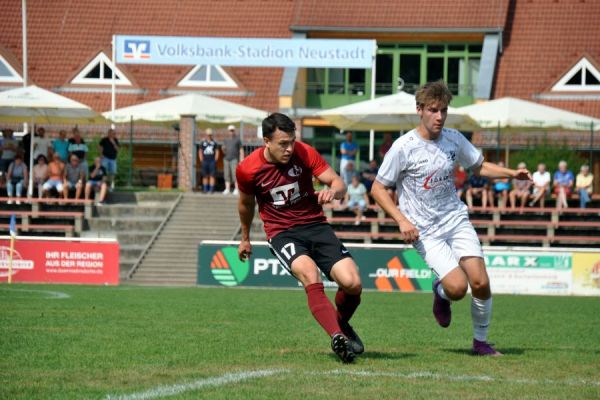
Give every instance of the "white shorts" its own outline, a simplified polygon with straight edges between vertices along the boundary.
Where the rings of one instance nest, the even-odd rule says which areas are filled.
[[[444,278],[450,271],[459,266],[459,262],[461,258],[469,256],[479,257],[483,258],[483,254],[480,242],[476,232],[471,223],[467,220],[462,220],[454,228],[436,235],[425,237],[414,243],[415,248],[440,280]]]

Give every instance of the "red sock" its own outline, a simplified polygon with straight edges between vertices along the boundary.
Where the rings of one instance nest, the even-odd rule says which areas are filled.
[[[337,308],[337,312],[339,321],[346,322],[350,320],[361,301],[361,294],[354,295],[346,293],[342,289],[338,289],[335,297],[335,301]]]
[[[317,283],[306,286],[305,289],[307,296],[309,309],[317,321],[330,336],[341,331],[337,318],[336,311],[324,292],[324,285],[321,283]]]

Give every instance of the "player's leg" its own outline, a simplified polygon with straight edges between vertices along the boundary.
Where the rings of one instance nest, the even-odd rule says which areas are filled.
[[[337,312],[328,298],[325,294],[320,272],[315,261],[309,256],[310,252],[298,237],[304,233],[295,228],[277,235],[269,240],[269,246],[271,251],[288,271],[302,283],[306,293],[308,306],[315,319],[331,338],[331,345],[334,352],[345,362],[353,362],[354,354],[349,347],[348,338],[343,334],[337,318]]]
[[[492,299],[489,278],[485,266],[482,249],[476,233],[471,224],[467,222],[461,225],[454,231],[451,244],[453,250],[455,254],[460,260],[460,266],[462,271],[466,274],[472,293],[471,312],[473,327],[473,350],[475,354],[484,355],[500,355],[487,342],[487,337],[491,319],[492,307]]]

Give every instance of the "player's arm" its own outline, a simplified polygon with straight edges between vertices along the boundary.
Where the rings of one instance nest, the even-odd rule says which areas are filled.
[[[532,177],[529,171],[525,168],[513,169],[502,167],[496,164],[484,161],[481,165],[478,165],[471,167],[471,171],[476,175],[494,179],[495,178],[502,178],[506,177],[521,180],[527,180],[531,181]]]
[[[250,230],[254,216],[255,206],[255,199],[253,195],[249,195],[240,190],[240,194],[238,204],[238,210],[240,218],[241,230],[241,240],[238,249],[238,258],[243,261],[249,258],[252,252],[252,249],[250,241]]]
[[[375,180],[371,189],[371,195],[379,206],[391,217],[395,220],[398,225],[403,240],[409,243],[411,243],[419,239],[419,233],[416,228],[404,215],[396,206],[385,186],[377,180]]]
[[[318,200],[319,204],[323,204],[331,202],[335,199],[340,200],[344,199],[346,194],[347,189],[341,177],[330,167],[316,177],[320,182],[329,187],[324,189],[317,192]]]

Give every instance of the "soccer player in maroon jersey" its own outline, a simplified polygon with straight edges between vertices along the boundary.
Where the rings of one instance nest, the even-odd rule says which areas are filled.
[[[363,343],[348,322],[359,305],[362,288],[357,266],[348,251],[335,235],[323,212],[322,205],[345,197],[346,187],[342,180],[313,147],[301,142],[296,142],[294,122],[284,114],[273,113],[262,121],[264,146],[254,151],[237,166],[236,174],[240,196],[238,204],[241,226],[241,240],[237,252],[242,261],[251,255],[250,229],[257,203],[271,252],[290,273],[301,282],[306,292],[309,308],[314,317],[331,338],[331,347],[343,362],[352,362],[356,355],[364,351]],[[336,310],[325,294],[321,273],[338,284],[339,288],[335,296]],[[313,175],[328,188],[315,192],[312,181]]]

